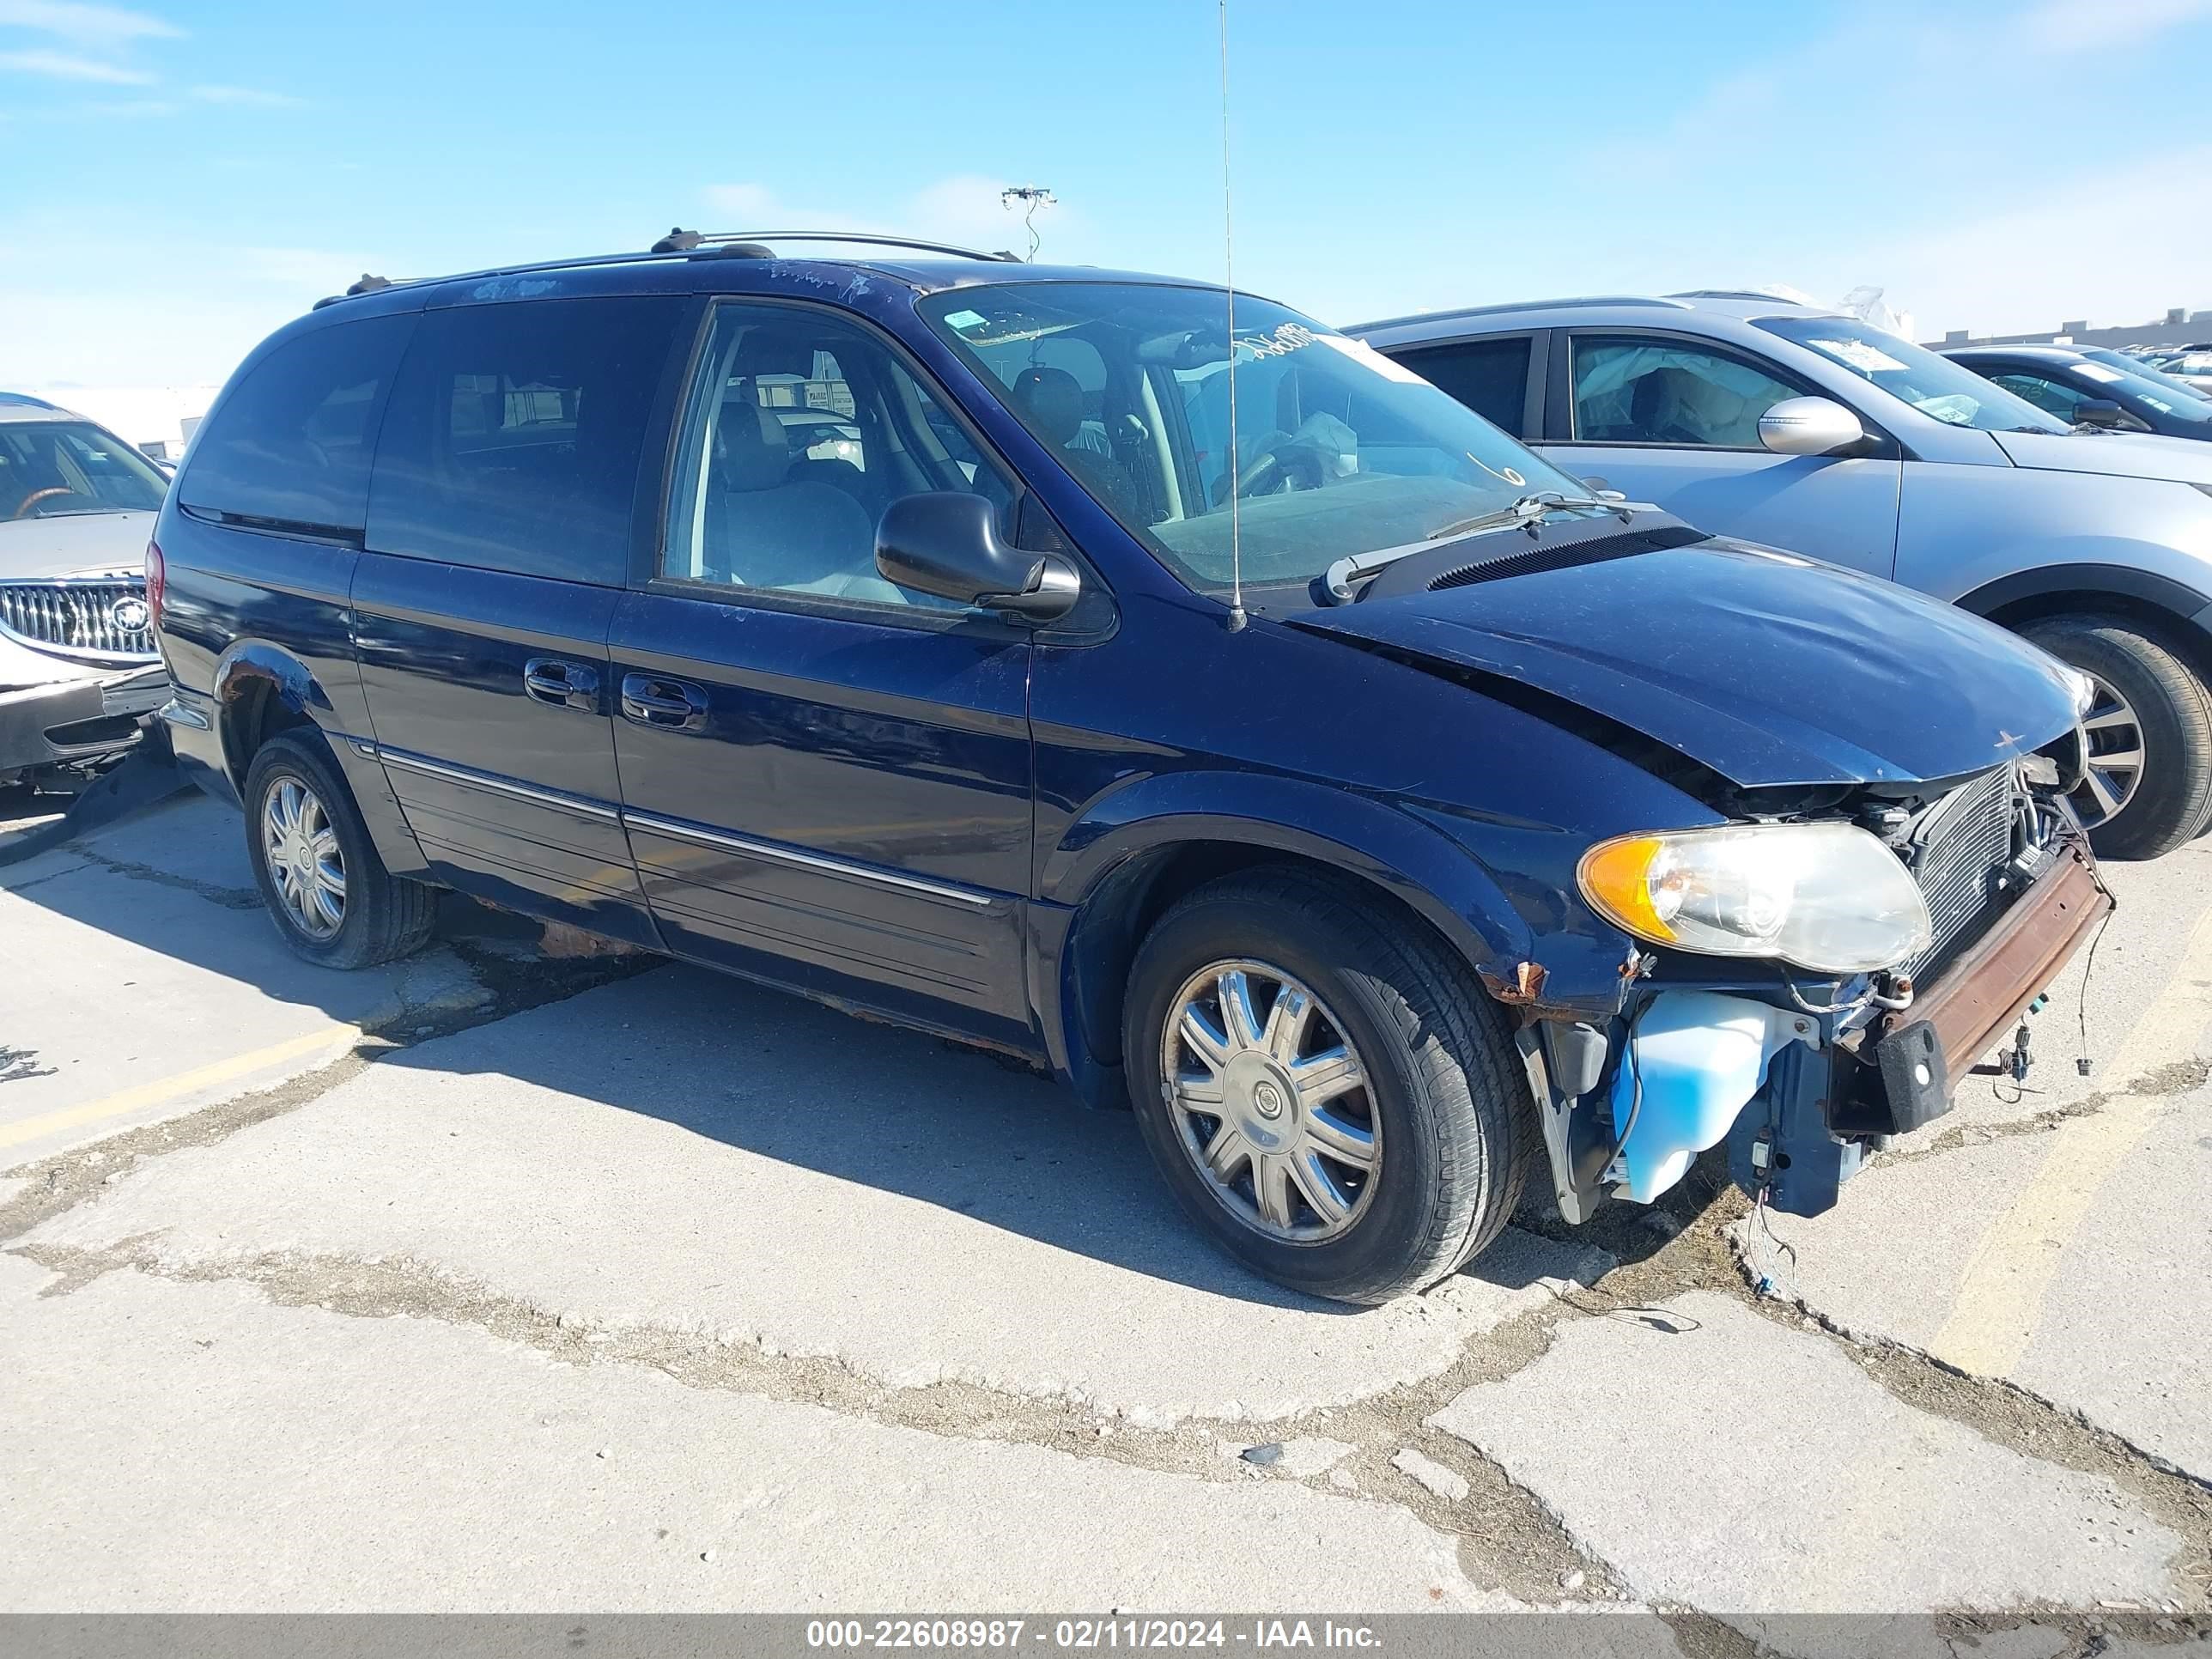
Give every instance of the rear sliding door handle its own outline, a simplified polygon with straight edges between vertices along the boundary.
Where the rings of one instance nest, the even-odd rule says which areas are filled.
[[[532,659],[524,665],[523,681],[526,694],[534,700],[556,707],[565,707],[594,714],[599,711],[599,674],[594,667],[554,659]]]
[[[695,732],[705,729],[708,702],[703,688],[683,681],[656,676],[629,673],[621,681],[621,705],[623,717],[635,723],[658,728]]]

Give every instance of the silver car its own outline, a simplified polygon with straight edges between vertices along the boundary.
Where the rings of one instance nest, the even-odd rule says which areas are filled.
[[[143,574],[144,550],[166,489],[166,477],[125,440],[63,409],[19,394],[0,394],[0,788],[95,763],[139,742],[143,718],[167,698],[167,680],[155,647]]]
[[[1769,544],[1897,580],[1999,620],[2084,672],[2095,684],[2086,720],[2092,754],[2074,801],[2101,854],[2154,858],[2204,830],[2212,811],[2212,447],[2185,440],[2075,429],[1960,365],[1845,315],[1756,294],[1703,291],[1668,297],[1586,299],[1414,315],[1349,330],[1562,465],[1707,530]]]

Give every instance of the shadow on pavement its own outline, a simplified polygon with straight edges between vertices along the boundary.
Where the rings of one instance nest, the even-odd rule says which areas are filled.
[[[799,997],[683,964],[665,964],[554,1006],[472,1029],[420,1051],[392,1054],[384,1065],[501,1076],[672,1123],[701,1137],[836,1179],[902,1195],[1133,1272],[1259,1304],[1344,1313],[1359,1310],[1277,1288],[1219,1253],[1178,1210],[1126,1112],[1090,1113],[1066,1091],[1007,1059],[829,1009]],[[353,1019],[376,1000],[374,981],[408,964],[355,975],[311,968],[285,952],[253,892],[234,814],[209,803],[173,802],[9,874],[22,901],[284,1001]],[[573,980],[582,965],[532,955],[538,923],[454,898],[441,908],[440,937],[484,978],[503,980],[529,1004],[526,981]],[[1466,1271],[1504,1289],[1522,1289],[1557,1265],[1549,1249],[1502,1248]],[[902,1241],[888,1237],[854,1240],[857,1250],[897,1250]]]
[[[496,1074],[664,1121],[702,1137],[795,1167],[913,1199],[1106,1264],[1215,1294],[1267,1305],[1346,1314],[1360,1310],[1288,1291],[1252,1274],[1212,1246],[1174,1204],[1127,1112],[1091,1113],[1061,1087],[997,1056],[824,1008],[800,998],[674,963],[569,1002],[389,1060],[388,1066]],[[1467,1270],[1472,1276],[1514,1290],[1558,1267],[1549,1250],[1500,1249]],[[889,1236],[854,1241],[860,1250],[898,1250],[902,1241]]]

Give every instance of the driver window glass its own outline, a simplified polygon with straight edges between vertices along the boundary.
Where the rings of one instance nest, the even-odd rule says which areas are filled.
[[[2086,395],[2071,388],[2036,375],[2021,373],[2008,373],[1991,376],[1995,383],[2050,413],[2071,421],[2075,410]]]
[[[379,413],[416,319],[410,316],[390,316],[319,326],[276,347],[252,368],[197,434],[176,488],[182,504],[261,523],[343,533],[359,533],[365,523],[370,456]]]
[[[1759,449],[1759,419],[1774,404],[1800,395],[1796,388],[1735,358],[1669,342],[1583,337],[1572,342],[1574,438],[1581,441]]]
[[[982,495],[999,512],[1002,534],[1011,537],[1014,488],[889,347],[865,330],[812,309],[747,303],[719,307],[687,403],[660,570],[665,575],[749,589],[902,607],[961,610],[954,602],[900,588],[878,574],[873,557],[875,524],[891,501],[914,493],[947,490]]]

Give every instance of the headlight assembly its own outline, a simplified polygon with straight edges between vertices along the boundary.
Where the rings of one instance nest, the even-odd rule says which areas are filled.
[[[1875,836],[1848,823],[1823,823],[1731,826],[1615,837],[1591,847],[1577,866],[1578,884],[1593,908],[1638,939],[1692,952],[1719,956],[1779,959],[1821,973],[1852,974],[1887,968],[1923,951],[1931,940],[1929,920],[1923,896],[1901,861]]]

